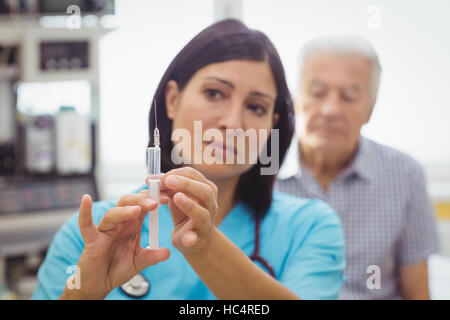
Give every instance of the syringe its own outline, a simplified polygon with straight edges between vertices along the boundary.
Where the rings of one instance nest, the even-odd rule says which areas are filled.
[[[155,201],[159,204],[160,200],[160,184],[161,162],[161,157],[160,140],[159,131],[157,125],[156,105],[156,101],[154,101],[155,115],[155,125],[153,141],[154,146],[148,148],[148,172],[149,176],[148,183],[148,195]],[[157,208],[149,212],[149,249],[159,249],[158,232],[158,207]]]

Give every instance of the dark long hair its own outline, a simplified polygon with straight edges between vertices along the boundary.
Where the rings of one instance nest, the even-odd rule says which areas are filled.
[[[242,22],[232,19],[227,19],[209,26],[192,39],[177,55],[170,64],[159,84],[154,96],[157,106],[157,121],[160,132],[161,142],[161,172],[166,172],[177,167],[171,160],[171,152],[173,145],[171,140],[172,122],[167,116],[165,94],[168,81],[175,80],[180,90],[184,88],[194,74],[201,68],[213,63],[222,62],[231,60],[244,59],[255,61],[268,61],[277,87],[277,95],[274,112],[279,113],[279,119],[274,129],[279,129],[279,163],[282,163],[294,133],[294,112],[292,100],[287,85],[281,60],[274,46],[267,36],[261,32],[247,28]],[[241,201],[252,209],[255,215],[264,216],[271,204],[273,187],[276,175],[260,175],[262,164],[258,161],[250,170],[241,175],[234,197],[236,201]],[[153,106],[150,112],[149,125],[149,146],[153,146],[153,132],[155,123]],[[270,136],[267,142],[267,150],[270,155],[271,140]]]

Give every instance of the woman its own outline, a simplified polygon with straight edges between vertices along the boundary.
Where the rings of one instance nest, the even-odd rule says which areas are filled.
[[[161,205],[159,211],[160,250],[143,249],[148,245],[148,212],[157,206],[143,187],[136,193],[123,196],[118,202],[100,202],[93,204],[89,196],[83,196],[78,214],[65,223],[56,235],[38,274],[39,283],[33,295],[34,299],[123,299],[130,298],[121,286],[139,273],[150,281],[150,289],[142,298],[152,299],[337,299],[343,281],[344,255],[344,240],[339,220],[332,208],[317,200],[305,200],[272,191],[275,175],[262,175],[262,162],[232,164],[197,162],[190,165],[186,155],[209,149],[215,155],[227,155],[236,160],[237,149],[224,141],[227,130],[254,130],[268,133],[259,136],[259,145],[272,146],[270,129],[279,129],[279,161],[283,160],[294,130],[293,108],[280,59],[271,41],[261,32],[250,30],[237,20],[224,20],[205,29],[186,45],[170,64],[157,89],[155,97],[162,152]],[[211,139],[181,150],[182,165],[174,165],[172,133],[181,130],[195,136],[195,120],[200,121],[203,130],[213,129],[222,134],[218,141]],[[155,120],[153,108],[150,113],[150,134],[152,138]],[[69,269],[76,274],[65,287]],[[248,140],[244,149],[249,154]]]

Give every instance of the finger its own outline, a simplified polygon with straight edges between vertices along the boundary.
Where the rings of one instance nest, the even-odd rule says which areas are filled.
[[[196,232],[195,232],[192,230],[187,230],[184,234],[182,238],[182,245],[185,247],[190,247],[194,245],[195,245],[196,242],[198,237]]]
[[[187,166],[185,167],[173,169],[166,173],[161,179],[163,181],[168,175],[173,174],[174,174],[187,177],[204,183],[210,186],[213,191],[215,191],[215,192],[217,196],[217,186],[212,182],[205,177],[202,173],[195,169]]]
[[[116,206],[119,207],[135,206],[139,206],[142,208],[142,212],[143,214],[155,209],[157,205],[156,201],[151,198],[147,193],[141,192],[145,190],[142,190],[142,191],[136,194],[127,194],[121,197]]]
[[[160,197],[160,204],[165,204],[169,203],[170,199],[169,195],[165,194],[161,194]]]
[[[204,206],[214,215],[218,210],[216,198],[214,192],[209,185],[193,179],[182,176],[171,174],[166,177],[164,182],[168,188],[174,191],[178,192],[182,192],[189,195],[196,199]]]
[[[189,218],[183,211],[179,208],[178,207],[173,200],[170,200],[168,205],[169,207],[170,216],[171,216],[174,227],[178,225]]]
[[[170,251],[168,248],[150,249],[139,247],[139,248],[135,257],[135,260],[137,271],[140,272],[146,268],[168,259],[170,255]]]
[[[149,183],[149,179],[156,179],[161,180],[165,174],[162,173],[157,175],[153,175],[151,174],[147,175],[146,180],[146,185],[150,184]]]
[[[141,212],[141,207],[137,206],[130,206],[128,207],[117,207],[109,209],[103,217],[99,224],[97,228],[99,231],[104,232],[109,231],[115,228],[122,223],[139,217]]]
[[[91,197],[87,194],[82,196],[79,212],[79,217],[78,221],[80,229],[81,234],[85,243],[90,242],[95,237],[96,231],[95,224],[94,226],[92,215],[92,201]]]
[[[177,207],[187,215],[193,221],[194,225],[201,226],[210,223],[211,216],[208,210],[203,207],[189,197],[185,194],[181,192],[177,192],[174,196],[173,200]]]
[[[161,190],[160,195],[159,204],[167,204],[170,200],[173,195],[173,193],[172,192],[162,191]],[[148,194],[148,190],[146,189],[139,192],[141,194],[147,195]]]

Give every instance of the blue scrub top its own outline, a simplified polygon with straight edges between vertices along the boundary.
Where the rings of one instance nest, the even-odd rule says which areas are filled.
[[[337,299],[344,280],[343,272],[345,265],[344,237],[340,221],[334,210],[322,201],[314,199],[302,199],[274,190],[272,204],[261,224],[260,254],[274,269],[277,280],[303,299]],[[171,243],[171,235],[173,225],[168,206],[162,205],[159,210],[159,236],[160,246],[169,248],[172,254],[168,260],[147,268],[141,272],[150,281],[151,287],[149,293],[140,299],[170,299],[191,300],[216,299],[212,292],[206,287],[182,255]],[[78,227],[78,211],[62,226],[55,236],[50,246],[45,259],[38,272],[38,284],[31,299],[58,299],[64,290],[67,280],[72,274],[85,245]],[[232,209],[219,226],[219,230],[243,251],[248,256],[252,254],[254,249],[254,221],[249,208],[240,202]],[[93,203],[93,221],[96,226],[107,210],[115,206],[118,201],[102,201]],[[142,226],[141,247],[148,247],[148,214]],[[111,291],[105,299],[131,299],[118,287]]]

